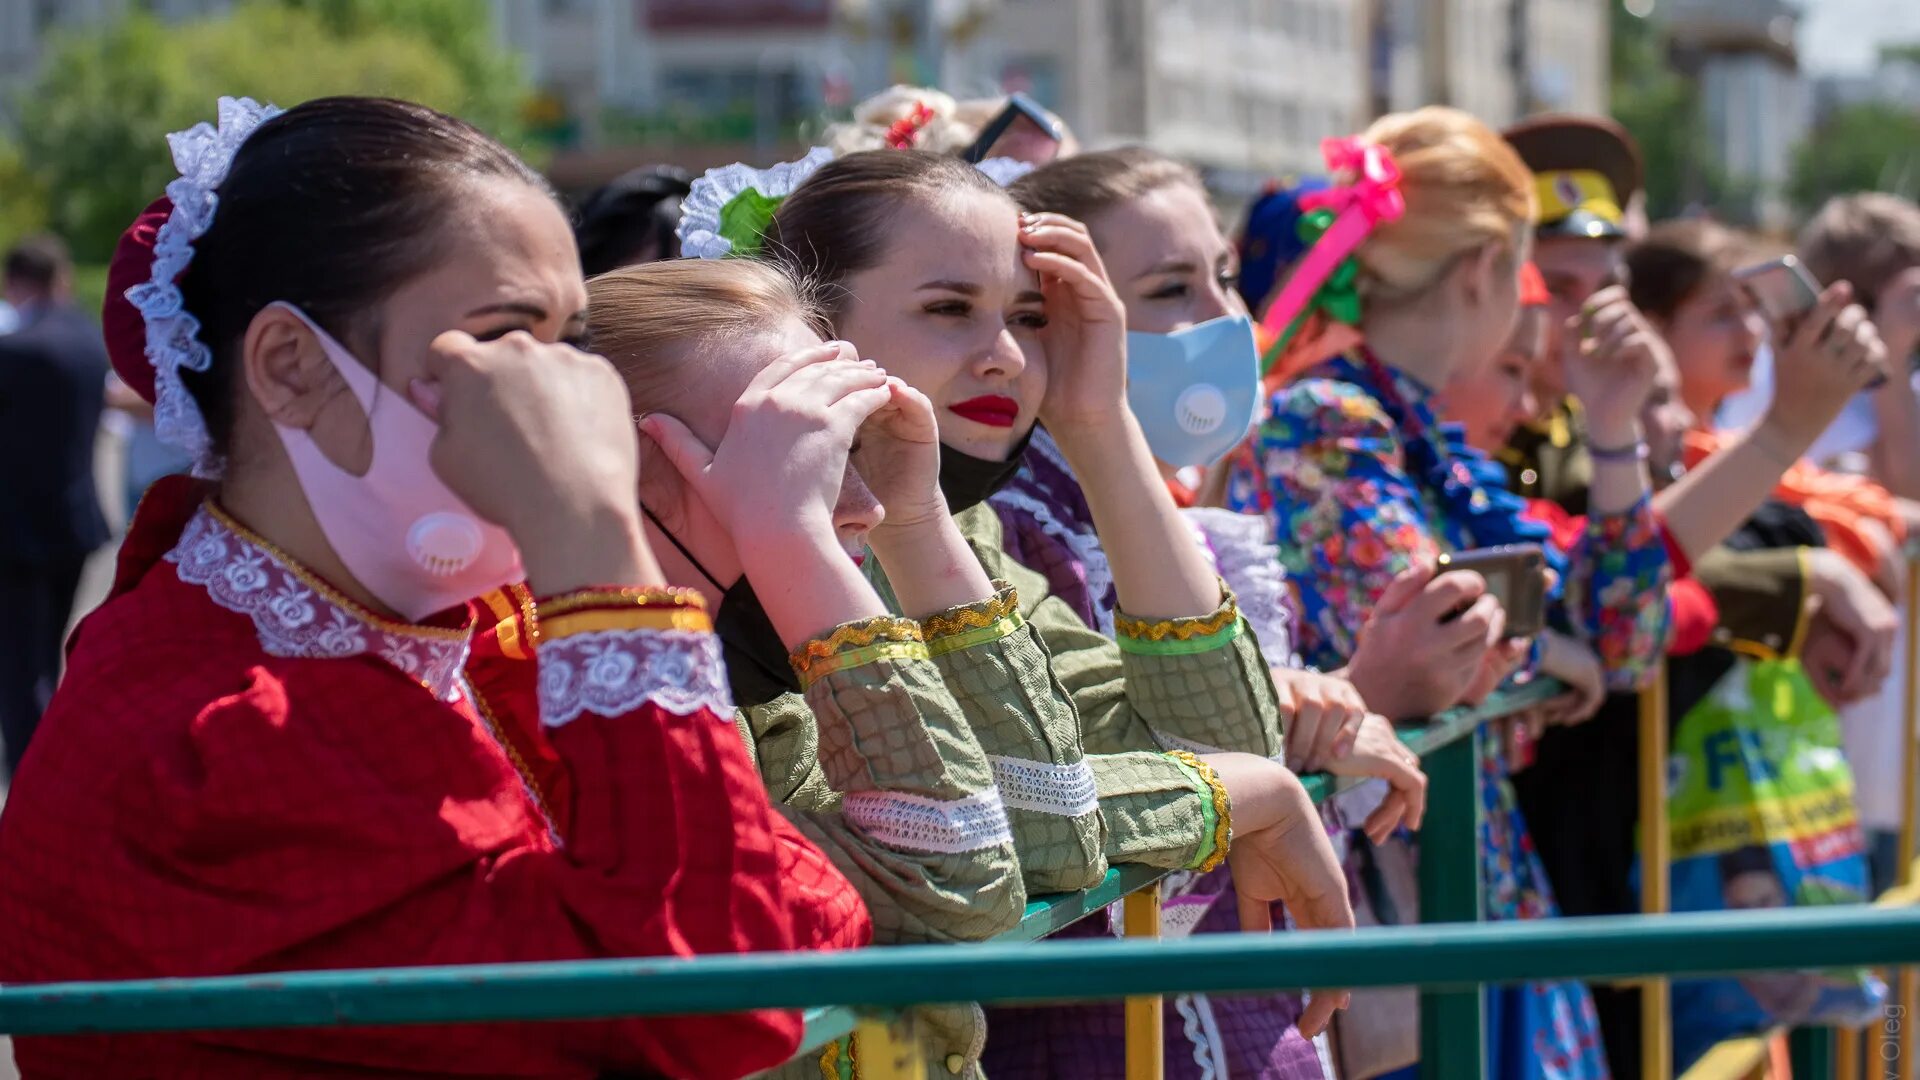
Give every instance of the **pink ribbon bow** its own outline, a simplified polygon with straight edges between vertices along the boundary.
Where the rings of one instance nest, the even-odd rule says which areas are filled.
[[[1405,199],[1399,189],[1401,174],[1390,150],[1349,137],[1324,139],[1322,145],[1323,157],[1330,172],[1352,171],[1356,178],[1348,185],[1302,196],[1299,203],[1303,212],[1324,208],[1334,211],[1336,220],[1311,248],[1263,318],[1263,327],[1275,336],[1282,334],[1339,266],[1379,224],[1396,220],[1405,213]]]

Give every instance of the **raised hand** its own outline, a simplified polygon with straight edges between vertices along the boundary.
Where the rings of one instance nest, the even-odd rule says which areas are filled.
[[[606,360],[562,344],[543,343],[523,331],[482,343],[462,331],[449,331],[434,339],[424,365],[426,376],[409,387],[409,397],[440,424],[430,458],[438,476],[479,514],[506,529],[520,549],[532,588],[549,595],[592,584],[652,584],[662,580],[642,537],[637,510],[638,455],[625,383]]]
[[[949,511],[939,485],[939,433],[932,405],[926,397],[895,376],[887,379],[891,398],[869,418],[859,432],[852,463],[886,511],[884,523],[874,531],[895,533],[945,518]]]
[[[1774,396],[1761,426],[1785,442],[1773,449],[1788,460],[1796,459],[1831,422],[1853,395],[1887,374],[1887,350],[1865,310],[1852,302],[1853,289],[1846,281],[1828,286],[1812,309],[1788,325],[1775,326]]]
[[[1667,344],[1632,303],[1623,287],[1613,286],[1595,293],[1584,306],[1580,315],[1570,320],[1562,337],[1562,365],[1570,392],[1581,401],[1596,439],[1614,443],[1624,442],[1635,431],[1640,411],[1662,365],[1673,363]]]
[[[1041,419],[1063,444],[1088,427],[1106,424],[1126,411],[1125,309],[1111,283],[1090,234],[1082,223],[1060,214],[1040,213],[1023,215],[1020,236],[1026,264],[1040,276],[1048,322],[1041,334],[1048,358],[1048,388],[1040,410]]]
[[[755,376],[734,407],[724,439],[711,449],[675,418],[658,412],[643,418],[640,425],[719,522],[737,539],[750,532],[832,532],[832,513],[839,499],[854,437],[870,417],[895,399],[886,373],[870,361],[849,360],[836,341],[783,355]]]

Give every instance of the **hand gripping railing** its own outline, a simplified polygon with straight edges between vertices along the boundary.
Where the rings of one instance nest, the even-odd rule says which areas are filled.
[[[921,1076],[921,1057],[911,1048],[908,1006],[926,1003],[929,986],[947,1000],[1035,1002],[1130,997],[1128,1077],[1157,1077],[1162,1059],[1157,1003],[1164,993],[1260,991],[1305,986],[1420,985],[1422,993],[1422,1071],[1427,1077],[1484,1076],[1484,985],[1557,978],[1608,979],[1769,969],[1920,962],[1920,911],[1889,907],[1568,919],[1483,926],[1478,847],[1477,744],[1486,726],[1548,699],[1561,688],[1543,679],[1401,733],[1429,772],[1429,812],[1421,838],[1422,917],[1435,925],[1369,929],[1351,934],[1209,935],[1169,944],[1138,940],[1157,927],[1156,869],[1118,866],[1093,890],[1034,900],[1018,928],[989,945],[907,946],[831,954],[782,954],[286,973],[259,976],[0,987],[0,1033],[39,1034],[593,1018],[794,1007],[807,1009],[806,1052],[860,1028],[863,1077]],[[1039,938],[1124,898],[1132,905],[1125,923],[1136,940],[1037,942]],[[1665,697],[1656,691],[1642,700],[1643,777],[1665,777]],[[1649,866],[1664,868],[1665,815],[1662,783],[1643,783],[1643,827]],[[1316,776],[1305,781],[1317,803],[1351,782]],[[1650,1008],[1650,1043],[1666,1030],[1667,1016]],[[1667,1075],[1666,1057],[1647,1076]]]

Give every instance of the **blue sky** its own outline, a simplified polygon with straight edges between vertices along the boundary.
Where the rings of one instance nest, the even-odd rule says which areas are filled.
[[[1799,0],[1806,14],[1799,35],[1804,65],[1815,74],[1864,72],[1872,67],[1879,45],[1888,42],[1920,42],[1920,0]]]

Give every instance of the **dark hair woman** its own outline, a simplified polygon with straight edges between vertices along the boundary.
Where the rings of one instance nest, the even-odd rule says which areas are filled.
[[[565,216],[536,174],[475,128],[416,104],[335,97],[278,113],[223,99],[220,122],[172,138],[183,176],[122,241],[106,315],[116,369],[155,402],[160,434],[196,455],[202,480],[163,480],[147,494],[125,543],[112,596],[76,632],[67,675],[12,791],[0,838],[10,885],[0,893],[0,975],[7,983],[851,946],[868,939],[865,907],[820,852],[771,808],[735,730],[717,642],[699,597],[664,587],[634,507],[637,460],[625,388],[607,362],[578,350],[586,297]],[[789,1057],[801,1031],[794,1012],[725,1018],[19,1040],[23,1070],[37,1075],[383,1075],[426,1071],[515,1076],[592,1076],[609,1071],[741,1076]],[[502,687],[493,660],[539,641],[520,688]]]

